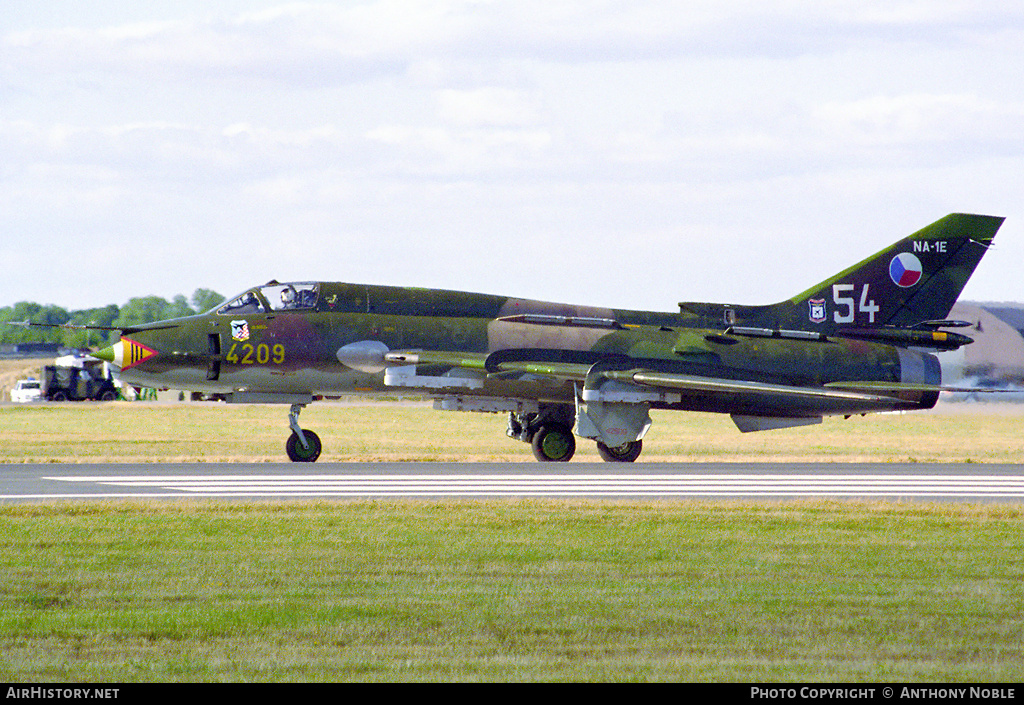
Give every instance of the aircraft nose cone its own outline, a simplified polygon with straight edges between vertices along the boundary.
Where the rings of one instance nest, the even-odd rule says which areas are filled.
[[[124,343],[120,341],[112,345],[91,354],[92,356],[113,364],[119,367],[123,367],[124,349]]]
[[[113,363],[115,360],[115,353],[114,346],[109,346],[98,351],[90,353],[91,356],[104,361]]]

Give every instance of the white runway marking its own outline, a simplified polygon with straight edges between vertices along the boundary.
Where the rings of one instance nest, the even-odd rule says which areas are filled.
[[[683,496],[758,497],[929,497],[1024,498],[1024,477],[1002,475],[974,476],[944,475],[878,475],[856,474],[834,475],[817,474],[769,476],[750,474],[716,475],[677,474],[589,475],[496,474],[436,475],[324,475],[221,475],[205,476],[183,475],[149,476],[144,475],[51,477],[46,479],[60,482],[97,484],[129,490],[110,494],[50,494],[48,498],[131,497],[469,497],[493,496],[550,497],[602,497],[615,496],[678,497]]]

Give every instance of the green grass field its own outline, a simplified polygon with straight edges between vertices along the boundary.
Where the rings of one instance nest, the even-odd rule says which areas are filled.
[[[24,506],[0,509],[2,584],[0,588],[0,680],[15,681],[656,681],[1020,681],[1024,676],[1024,512],[1021,508],[847,503],[789,503],[766,506],[729,502],[628,503],[507,501],[450,503],[409,501],[324,503]]]
[[[74,503],[0,506],[0,680],[13,682],[256,681],[727,681],[1014,682],[1024,680],[1024,506],[863,502],[794,502],[410,501],[292,502]],[[1024,418],[1016,408],[964,407],[929,413],[826,420],[823,426],[744,436],[724,416],[659,413],[646,443],[645,460],[973,461],[1022,463]],[[284,461],[285,410],[279,407],[112,404],[0,407],[0,461]],[[325,439],[325,460],[532,460],[528,447],[505,438],[500,416],[443,413],[416,406],[376,404],[367,406],[313,405],[301,417]],[[597,460],[590,443],[581,443],[578,460]]]
[[[827,418],[820,426],[741,434],[726,415],[655,411],[641,461],[753,461],[876,462],[993,462],[1024,463],[1024,406],[959,404],[928,412]],[[287,407],[255,405],[128,403],[13,404],[0,409],[0,462],[146,462],[287,461],[283,445],[288,435]],[[433,411],[428,405],[381,403],[355,405],[314,403],[300,415],[301,426],[317,431],[324,443],[321,461],[534,461],[529,446],[506,438],[504,415]],[[600,462],[593,443],[581,439],[574,460]]]

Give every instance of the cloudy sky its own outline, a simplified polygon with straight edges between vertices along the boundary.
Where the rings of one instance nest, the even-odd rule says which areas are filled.
[[[152,293],[169,298],[204,286],[228,295],[272,278],[332,280],[447,288],[625,308],[673,310],[680,299],[763,304],[787,298],[952,211],[1005,215],[1008,221],[963,296],[975,300],[1024,300],[1024,8],[1004,0],[408,0],[290,3],[280,0],[0,1],[0,306],[25,299],[83,309]]]

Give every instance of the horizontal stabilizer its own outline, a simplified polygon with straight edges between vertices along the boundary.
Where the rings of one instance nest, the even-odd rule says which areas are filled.
[[[850,381],[827,383],[825,386],[831,389],[840,389],[860,392],[884,394],[894,396],[902,392],[944,392],[971,393],[975,392],[984,393],[1019,392],[1019,390],[970,387],[963,387],[917,383],[908,383],[885,381]]]

